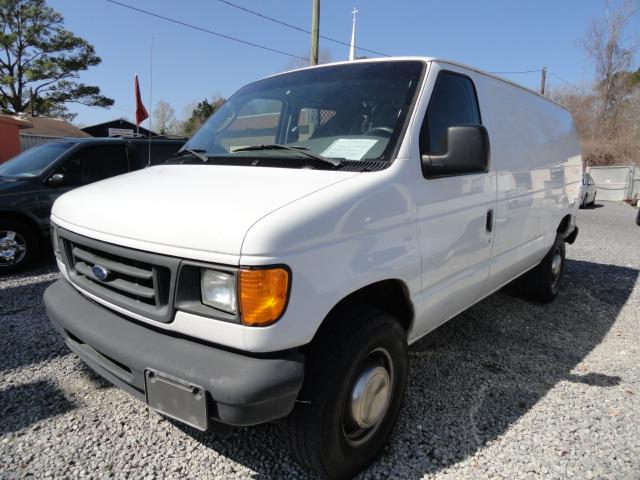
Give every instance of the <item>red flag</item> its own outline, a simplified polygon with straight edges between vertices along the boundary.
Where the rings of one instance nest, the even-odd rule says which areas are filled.
[[[136,73],[135,78],[135,86],[136,108],[136,125],[139,126],[143,121],[149,117],[149,115],[145,107],[142,102],[138,79],[138,75]]]

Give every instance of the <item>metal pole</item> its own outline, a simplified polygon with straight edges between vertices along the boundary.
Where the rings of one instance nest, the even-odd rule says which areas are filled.
[[[320,7],[320,0],[312,0],[312,14],[311,37],[311,44],[310,61],[310,65],[318,65],[319,35]]]
[[[349,61],[351,61],[355,60],[356,56],[355,36],[356,24],[356,15],[359,11],[354,7],[353,11],[352,12],[353,17],[352,24],[352,33],[350,46],[349,57]]]
[[[152,165],[151,164],[151,140],[153,105],[152,106],[153,82],[153,44],[154,38],[152,35],[151,39],[150,54],[150,83],[149,106],[150,111],[149,118],[149,122],[148,145],[148,166]]]
[[[545,95],[545,88],[546,80],[547,68],[545,65],[542,69],[541,76],[541,84],[540,91],[541,95]]]

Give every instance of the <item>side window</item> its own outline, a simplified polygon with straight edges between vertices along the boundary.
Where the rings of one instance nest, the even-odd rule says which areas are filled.
[[[65,184],[72,186],[79,186],[91,183],[128,172],[129,168],[125,145],[103,145],[83,148],[70,158],[61,166],[57,169],[56,173],[62,173],[65,178]]]
[[[480,124],[481,120],[475,88],[471,79],[465,76],[449,72],[440,72],[437,78],[420,132],[420,154],[445,154],[447,130],[449,126]]]

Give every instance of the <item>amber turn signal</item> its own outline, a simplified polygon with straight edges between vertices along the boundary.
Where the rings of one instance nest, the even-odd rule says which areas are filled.
[[[241,321],[244,325],[255,326],[265,326],[277,321],[282,314],[287,303],[289,283],[289,273],[285,268],[277,267],[264,269],[240,269],[238,279],[238,286]]]

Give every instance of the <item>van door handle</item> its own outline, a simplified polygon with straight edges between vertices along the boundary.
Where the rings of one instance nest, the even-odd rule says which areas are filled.
[[[489,209],[487,212],[486,217],[486,228],[487,232],[492,232],[493,228],[493,209]]]

